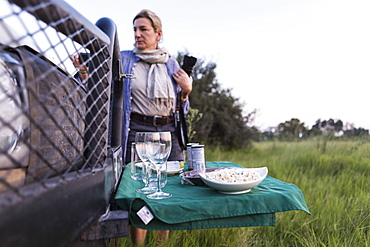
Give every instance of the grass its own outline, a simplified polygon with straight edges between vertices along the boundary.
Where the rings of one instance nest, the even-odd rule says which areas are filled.
[[[269,175],[283,181],[297,185],[302,191],[305,197],[307,205],[312,214],[311,216],[301,211],[291,211],[277,214],[276,227],[260,227],[209,229],[185,231],[172,231],[169,239],[164,246],[187,246],[191,247],[210,246],[305,246],[309,247],[330,246],[348,246],[370,247],[370,241],[370,143],[357,141],[329,141],[319,138],[307,141],[297,142],[269,142],[255,143],[252,149],[226,152],[218,149],[206,148],[206,155],[207,161],[230,161],[246,167],[256,167],[267,166],[269,170]],[[150,232],[145,246],[157,246],[155,232]],[[127,236],[119,240],[121,246],[132,246]]]

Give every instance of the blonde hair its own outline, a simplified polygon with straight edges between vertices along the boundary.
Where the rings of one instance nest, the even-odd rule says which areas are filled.
[[[155,32],[162,30],[162,23],[159,17],[153,12],[149,10],[145,9],[143,9],[134,17],[133,22],[134,23],[136,19],[142,18],[146,18],[150,20]]]

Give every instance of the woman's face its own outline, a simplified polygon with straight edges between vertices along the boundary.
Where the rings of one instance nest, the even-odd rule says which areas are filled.
[[[157,44],[160,40],[162,35],[162,31],[155,32],[150,20],[146,18],[139,18],[134,21],[135,46],[137,49],[142,50],[152,50],[157,49]]]

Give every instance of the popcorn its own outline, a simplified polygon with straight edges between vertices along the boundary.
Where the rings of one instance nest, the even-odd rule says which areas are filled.
[[[237,168],[233,169],[223,169],[211,172],[205,173],[204,172],[204,177],[209,180],[216,181],[214,182],[231,183],[241,183],[254,181],[260,179],[260,174],[256,171],[240,168]]]

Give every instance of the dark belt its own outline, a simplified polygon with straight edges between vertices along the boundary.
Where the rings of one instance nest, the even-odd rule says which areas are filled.
[[[131,113],[130,118],[133,120],[152,124],[154,126],[161,126],[174,122],[174,117],[172,116],[147,116],[136,113]]]

